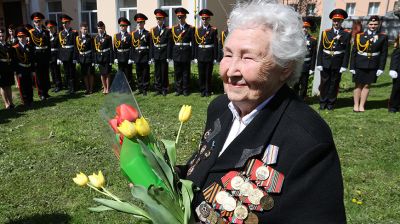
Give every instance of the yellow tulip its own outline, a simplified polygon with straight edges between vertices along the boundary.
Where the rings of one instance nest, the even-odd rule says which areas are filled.
[[[144,137],[145,136],[149,135],[150,133],[150,128],[148,123],[144,117],[141,117],[135,120],[137,121],[135,122],[137,131],[139,135]]]
[[[91,185],[94,187],[98,188],[102,188],[103,187],[105,183],[105,179],[101,171],[99,171],[98,174],[93,173],[93,175],[91,175],[88,177]]]
[[[117,128],[119,132],[123,134],[125,137],[129,138],[133,138],[137,133],[136,127],[135,127],[134,123],[127,120],[124,120]]]
[[[73,178],[73,180],[77,185],[81,186],[85,186],[88,182],[89,181],[87,176],[84,173],[80,172],[81,173],[77,174],[75,178]]]
[[[190,119],[192,112],[192,107],[188,105],[183,105],[179,113],[179,121],[182,122],[186,122]]]

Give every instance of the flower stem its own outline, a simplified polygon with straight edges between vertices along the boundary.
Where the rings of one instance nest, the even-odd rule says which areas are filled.
[[[121,201],[118,197],[114,195],[110,192],[107,190],[105,189],[107,188],[102,187],[102,188],[104,191],[105,192],[108,194],[109,194],[109,196],[116,200],[116,201],[121,202]]]
[[[121,202],[121,200],[117,197],[108,191],[103,187],[102,188],[104,191],[105,192],[101,191],[95,187],[90,184],[88,184],[86,185],[98,192],[109,197],[110,197],[119,202]]]
[[[178,144],[178,142],[181,131],[183,123],[184,122],[181,122],[178,133],[176,139],[175,144]]]

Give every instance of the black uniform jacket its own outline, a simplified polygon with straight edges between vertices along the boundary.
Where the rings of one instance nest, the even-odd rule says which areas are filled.
[[[7,42],[3,45],[4,44],[0,44],[0,79],[1,81],[1,76],[13,76],[13,69],[11,64],[13,57],[14,59],[15,52]]]
[[[28,75],[28,73],[32,72],[34,68],[34,50],[32,44],[28,43],[23,46],[19,43],[13,46],[14,50],[14,56],[12,59],[12,65],[14,70],[17,74]]]
[[[316,57],[317,41],[313,36],[307,34],[306,39],[307,53],[305,57],[302,72],[304,73],[308,73],[310,69],[311,70],[314,70],[315,66]]]
[[[174,43],[172,42],[171,41],[171,29],[163,25],[160,31],[158,27],[159,26],[154,27],[150,30],[151,36],[151,43],[150,54],[150,58],[156,60],[163,60],[170,59],[172,58],[172,54],[170,45]]]
[[[131,33],[132,39],[132,43],[131,60],[135,61],[135,63],[146,63],[150,60],[150,56],[149,58],[151,43],[150,45],[151,38],[150,33],[148,30],[144,29],[143,28],[141,36],[139,33],[139,29]]]
[[[112,48],[113,48],[112,40],[111,36],[104,33],[102,36],[98,34],[92,39],[94,39],[95,55],[94,59],[96,64],[102,64],[113,63],[113,52]]]
[[[195,57],[198,61],[203,62],[211,62],[218,59],[218,30],[214,27],[210,25],[205,29],[202,26],[196,29],[195,34]]]
[[[49,31],[42,27],[41,31],[35,28],[29,31],[30,35],[30,40],[34,47],[34,52],[35,58],[33,59],[37,62],[46,63],[48,63],[50,55],[51,50],[50,47],[50,36]]]
[[[119,33],[115,34],[114,37],[114,59],[118,59],[118,62],[125,63],[127,63],[130,58],[132,42],[132,37],[130,33],[126,32],[122,35],[120,31]]]
[[[386,60],[388,52],[388,39],[386,35],[381,33],[374,35],[370,35],[366,32],[357,34],[355,39],[354,44],[352,51],[351,58],[350,69],[360,68],[361,69],[379,69],[383,71],[385,68]]]
[[[227,35],[228,37],[229,31],[227,30],[223,31],[222,30],[220,37],[219,36],[218,50],[219,48],[218,55],[218,61],[220,62],[222,59],[224,54],[223,53],[223,49],[225,42]]]
[[[229,100],[226,95],[219,96],[209,105],[205,133],[201,141],[201,149],[204,145],[212,154],[207,158],[197,153],[188,163],[187,168],[197,154],[201,159],[190,175],[185,176],[201,189],[195,195],[193,205],[195,209],[203,199],[202,190],[208,187],[211,183],[216,182],[223,186],[220,178],[231,170],[242,171],[249,159],[254,158],[261,159],[266,147],[270,144],[280,147],[276,165],[271,165],[271,167],[286,176],[280,194],[270,194],[274,200],[274,206],[271,211],[255,212],[259,218],[259,223],[279,224],[298,223],[345,223],[345,214],[343,200],[343,186],[339,158],[333,141],[331,132],[328,126],[315,111],[301,101],[288,86],[284,85],[271,100],[236,138],[231,143],[220,157],[217,156],[222,147],[229,132],[232,121],[232,114],[228,107]],[[184,168],[181,173],[185,173]]]
[[[338,35],[335,34],[333,28],[326,30],[322,32],[322,36],[318,52],[317,61],[317,65],[326,68],[334,69],[338,69],[342,67],[347,68],[349,61],[351,43],[350,45],[351,35],[348,30],[340,29]],[[343,52],[339,54],[339,52]]]
[[[64,30],[62,30],[59,34],[60,49],[59,52],[59,59],[64,62],[67,61],[67,62],[71,62],[75,59],[74,57],[75,45],[76,37],[78,36],[78,32],[77,31],[70,28],[68,31]]]
[[[84,36],[80,35],[76,37],[76,45],[75,56],[78,63],[83,64],[89,64],[94,63],[94,42],[92,37],[88,34]]]
[[[397,45],[394,49],[391,57],[390,70],[394,70],[398,72],[399,74],[400,70],[400,49],[398,43]]]
[[[56,63],[58,58],[59,58],[59,52],[60,44],[59,40],[58,33],[53,33],[55,34],[50,35],[50,50],[51,52],[50,63]]]
[[[172,34],[172,39],[171,37],[172,42],[171,46],[172,50],[172,59],[177,62],[190,62],[193,58],[194,60],[194,29],[191,25],[187,24],[185,24],[183,30],[180,28],[180,24],[176,24],[178,25],[173,26],[171,30]]]

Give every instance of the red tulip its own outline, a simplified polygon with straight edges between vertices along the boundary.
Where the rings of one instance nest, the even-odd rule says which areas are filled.
[[[115,133],[118,133],[118,128],[117,130],[118,124],[118,119],[116,118],[112,118],[114,119],[109,120],[109,122],[108,122],[110,126],[111,126]]]
[[[116,111],[117,115],[121,120],[121,121],[117,123],[120,123],[125,120],[127,120],[131,122],[133,122],[138,118],[139,114],[137,110],[135,108],[128,104],[122,104],[118,106],[117,105]]]

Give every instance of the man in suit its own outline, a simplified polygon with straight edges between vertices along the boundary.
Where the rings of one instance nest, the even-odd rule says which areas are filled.
[[[43,14],[39,12],[36,12],[31,15],[31,19],[34,25],[33,29],[29,30],[31,42],[34,47],[34,52],[35,76],[35,80],[38,91],[39,97],[42,101],[50,97],[48,92],[50,88],[49,65],[49,60],[51,51],[50,42],[50,36],[49,32],[45,28],[42,23],[42,20],[45,18]]]
[[[213,13],[207,9],[203,9],[198,13],[202,20],[202,25],[195,30],[195,60],[198,64],[199,84],[201,97],[210,96],[212,91],[212,81],[213,67],[214,63],[217,63],[218,55],[218,32],[216,27],[210,25],[209,21]]]
[[[332,21],[332,28],[326,30],[322,32],[322,36],[318,52],[317,61],[317,69],[321,71],[321,82],[319,87],[320,95],[320,110],[324,109],[333,110],[336,102],[342,73],[346,71],[348,66],[350,53],[351,43],[350,45],[351,36],[350,31],[343,29],[342,26],[343,21],[348,17],[347,12],[341,9],[335,9],[330,13],[329,17]]]
[[[53,83],[54,83],[55,87],[52,91],[55,92],[59,92],[62,88],[62,81],[60,65],[63,63],[59,60],[59,49],[60,45],[57,30],[57,25],[56,21],[50,20],[46,20],[45,24],[49,32],[50,38],[50,51],[51,51],[49,64],[50,68],[50,71]]]
[[[230,17],[229,36],[224,47],[224,57],[220,64],[220,73],[226,94],[219,96],[209,105],[205,129],[199,149],[189,161],[187,165],[179,168],[183,177],[192,181],[200,190],[195,192],[193,204],[198,221],[209,223],[238,221],[248,223],[346,223],[343,201],[343,186],[339,160],[330,129],[320,116],[306,104],[288,87],[287,83],[293,83],[298,77],[306,52],[305,41],[299,41],[304,35],[299,25],[299,15],[287,6],[269,1],[251,1],[234,7]]]
[[[306,55],[304,59],[304,62],[300,77],[299,82],[294,85],[294,89],[297,94],[304,100],[305,99],[307,95],[308,83],[309,76],[313,74],[314,72],[316,56],[316,51],[317,43],[316,38],[311,35],[310,33],[310,29],[314,26],[314,22],[312,18],[308,17],[304,17],[303,20],[303,31],[305,35],[306,39],[307,54]]]
[[[173,26],[171,30],[172,32],[172,42],[171,46],[172,50],[172,58],[174,62],[175,88],[176,96],[182,95],[187,96],[190,94],[190,86],[191,60],[193,60],[194,54],[194,30],[192,26],[186,23],[186,15],[190,13],[184,8],[180,7],[174,10],[179,22],[177,25]]]
[[[168,92],[168,87],[169,83],[168,76],[168,63],[171,58],[170,43],[171,29],[165,26],[164,21],[168,15],[164,11],[160,9],[156,9],[154,12],[157,21],[157,25],[151,29],[151,40],[150,57],[153,62],[154,60],[154,84],[156,95],[161,95],[166,96]]]
[[[138,94],[142,94],[146,97],[149,86],[150,78],[150,67],[151,61],[149,55],[150,49],[150,35],[149,31],[144,28],[145,22],[148,18],[143,13],[137,13],[134,17],[134,19],[138,25],[138,29],[131,33],[132,39],[132,53],[130,57],[132,61],[136,64],[136,71],[138,87]]]

